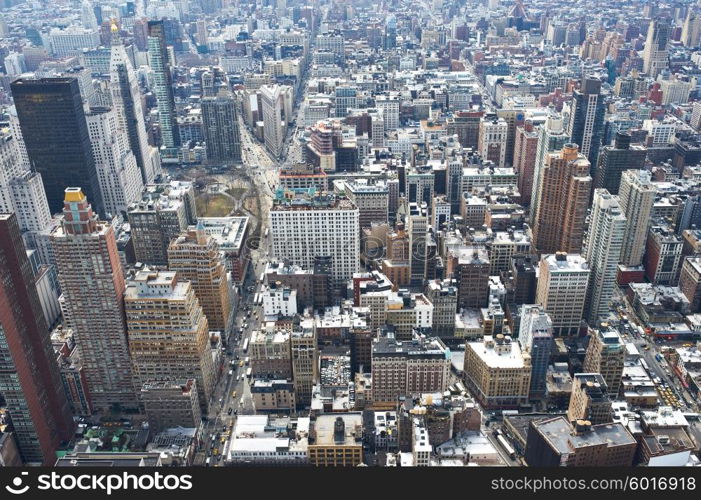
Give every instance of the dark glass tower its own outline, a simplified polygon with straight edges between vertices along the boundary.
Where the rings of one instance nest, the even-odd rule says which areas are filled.
[[[631,146],[631,135],[626,133],[617,132],[613,146],[604,146],[601,150],[594,180],[594,188],[597,189],[601,188],[606,189],[612,194],[618,194],[622,174],[626,169],[639,170],[644,168],[647,153],[646,149],[639,145],[635,145]]]
[[[41,174],[50,208],[53,213],[62,212],[64,192],[68,186],[80,186],[92,201],[99,213],[103,213],[103,203],[79,86],[76,78],[44,78],[35,80],[27,79],[19,79],[10,84],[29,161],[32,168]]]
[[[214,162],[241,162],[241,147],[239,126],[234,99],[229,96],[220,96],[218,97],[207,97],[202,100],[202,110],[203,128],[206,144],[207,160]]]
[[[169,58],[167,48],[166,33],[164,21],[148,21],[148,41],[149,61],[154,74],[154,90],[157,100],[162,145],[169,149],[178,148],[181,143],[176,118],[175,104]]]
[[[570,142],[578,144],[580,152],[587,157],[592,166],[596,166],[602,137],[605,112],[604,103],[604,97],[601,93],[601,80],[584,76],[579,89],[574,91],[571,115],[567,131],[570,137]],[[595,171],[590,174],[595,177]]]
[[[25,463],[41,463],[52,466],[56,458],[55,453],[63,441],[67,442],[73,435],[73,420],[63,388],[58,366],[40,302],[31,265],[28,259],[15,214],[0,214],[0,391],[6,402],[8,412],[21,455]]]

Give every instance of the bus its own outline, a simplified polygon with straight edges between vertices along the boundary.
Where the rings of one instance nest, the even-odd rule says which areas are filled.
[[[514,449],[509,443],[505,437],[503,432],[497,431],[496,435],[498,443],[500,444],[511,460],[516,460],[516,454]]]
[[[261,294],[257,293],[254,295],[253,304],[256,305],[257,305]]]
[[[252,372],[252,368],[249,367],[246,371],[246,377],[250,379]]]
[[[267,238],[269,233],[269,228],[266,228],[265,232],[264,233],[264,237]]]
[[[242,350],[245,354],[247,352],[249,343],[249,339],[247,337],[244,341],[244,344]]]
[[[263,271],[260,276],[259,281],[259,283],[263,283],[265,278],[265,271]]]

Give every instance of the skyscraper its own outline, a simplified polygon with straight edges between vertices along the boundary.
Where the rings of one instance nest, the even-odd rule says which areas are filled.
[[[541,305],[524,305],[522,309],[518,339],[522,352],[529,354],[531,359],[530,396],[532,398],[544,396],[546,391],[546,376],[553,344],[552,320]]]
[[[560,151],[564,145],[569,142],[569,136],[565,130],[563,120],[561,116],[553,112],[548,117],[545,123],[538,127],[538,141],[535,164],[533,172],[531,196],[530,197],[530,218],[532,227],[537,211],[540,187],[540,173],[543,167],[547,154],[553,152]]]
[[[627,133],[617,132],[615,138],[613,145],[604,146],[601,150],[599,157],[594,180],[594,189],[607,189],[611,194],[615,195],[619,193],[622,173],[626,170],[633,169],[644,169],[647,150],[643,147],[639,145],[631,145],[631,136]]]
[[[210,329],[225,332],[228,328],[232,319],[232,306],[230,294],[230,287],[227,277],[227,272],[218,245],[214,239],[205,233],[204,226],[198,225],[189,229],[171,242],[168,248],[168,266],[170,270],[178,273],[179,278],[190,281],[204,313],[208,320]]]
[[[52,232],[51,236],[62,293],[62,308],[65,325],[73,330],[94,409],[108,411],[117,406],[124,408],[136,408],[136,398],[132,378],[123,306],[125,286],[124,276],[115,238],[114,230],[110,223],[98,220],[81,188],[71,187],[65,190],[65,200],[61,225]]]
[[[32,169],[40,173],[43,181],[50,210],[54,213],[60,212],[63,206],[64,190],[70,186],[84,186],[85,192],[99,213],[103,213],[103,203],[78,81],[74,78],[43,78],[35,80],[20,79],[13,82],[11,88],[28,157]]]
[[[682,25],[681,41],[685,47],[698,47],[701,40],[701,16],[698,12],[691,8],[690,8],[685,19],[683,26]]]
[[[157,98],[158,112],[162,144],[168,151],[180,147],[180,137],[177,123],[171,71],[167,48],[164,24],[163,20],[148,21],[148,50],[149,64],[154,74],[154,91]]]
[[[260,88],[262,104],[262,111],[264,126],[264,138],[265,144],[269,152],[277,157],[281,154],[286,130],[284,119],[284,98],[283,91],[288,86],[272,85],[264,85]]]
[[[208,323],[193,289],[189,281],[179,281],[174,271],[152,271],[147,268],[138,272],[128,283],[125,294],[125,306],[129,343],[134,375],[134,385],[140,389],[146,382],[161,381],[173,382],[184,378],[195,378],[201,409],[207,414],[215,380],[215,375],[210,343]]]
[[[147,133],[138,82],[130,59],[121,41],[118,27],[113,23],[112,28],[110,62],[110,86],[112,105],[117,114],[120,126],[127,131],[129,146],[136,159],[144,184],[152,183],[160,173],[160,156],[155,148],[148,144]]]
[[[621,210],[617,197],[612,195],[606,189],[595,189],[592,214],[584,252],[584,256],[591,269],[587,300],[587,320],[590,325],[595,325],[598,317],[609,312],[609,308],[616,282],[616,276],[626,225],[626,220]]]
[[[581,153],[590,160],[591,165],[596,166],[604,128],[603,123],[605,114],[604,97],[601,93],[601,81],[595,78],[583,76],[580,88],[574,91],[570,114],[570,118],[567,129],[571,142],[579,145]]]
[[[313,386],[317,382],[318,374],[318,352],[316,334],[315,328],[311,325],[305,325],[303,324],[300,329],[292,332],[290,338],[290,343],[292,366],[292,373],[294,385],[296,402],[298,406],[303,407],[311,404]]]
[[[644,170],[627,170],[622,175],[620,189],[620,207],[627,220],[620,260],[621,265],[633,267],[641,265],[644,251],[651,214],[657,191],[651,181],[651,176],[649,172]]]
[[[670,34],[671,28],[669,21],[665,19],[655,19],[649,24],[643,54],[643,72],[655,80],[661,72],[668,67],[668,57],[667,46]]]
[[[25,463],[40,463],[44,465],[53,465],[55,454],[61,443],[69,441],[73,434],[72,415],[62,386],[59,370],[35,283],[35,278],[22,239],[17,217],[13,214],[0,214],[0,391],[5,401],[21,456]]]
[[[571,253],[577,253],[581,251],[583,240],[585,219],[591,190],[590,163],[578,150],[577,144],[570,143],[565,145],[560,153],[548,153],[543,167],[540,172],[538,196],[533,231],[534,244],[541,253],[554,253],[560,251]]]
[[[135,157],[130,148],[126,131],[119,126],[117,114],[112,109],[95,107],[86,116],[103,201],[106,214],[113,216],[126,213],[130,204],[140,199],[143,186],[142,176]]]
[[[619,333],[613,329],[605,331],[598,330],[590,330],[590,338],[583,366],[583,371],[589,373],[599,373],[604,378],[610,394],[614,399],[618,395],[621,383],[626,352],[625,345]]]
[[[211,162],[242,162],[241,146],[239,126],[235,103],[232,96],[205,97],[202,101],[202,125],[206,144],[207,160]]]

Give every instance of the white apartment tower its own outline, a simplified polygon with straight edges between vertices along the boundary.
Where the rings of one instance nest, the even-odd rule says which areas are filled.
[[[591,270],[587,302],[587,320],[590,325],[594,325],[598,317],[607,313],[616,283],[617,268],[626,226],[626,219],[622,212],[617,195],[613,196],[605,189],[596,189],[594,194],[592,215],[584,251],[585,258]]]
[[[621,265],[632,267],[641,266],[646,242],[649,224],[656,194],[656,190],[651,181],[651,176],[649,172],[644,170],[626,170],[622,175],[619,191],[619,201],[621,209],[627,221],[620,258]]]

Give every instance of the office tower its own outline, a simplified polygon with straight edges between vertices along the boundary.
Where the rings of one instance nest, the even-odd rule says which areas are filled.
[[[518,341],[523,353],[529,354],[531,359],[531,374],[529,394],[530,399],[542,397],[546,394],[546,374],[550,361],[550,357],[553,346],[553,335],[552,320],[541,305],[524,305],[521,312]]]
[[[409,213],[407,216],[407,231],[409,235],[410,251],[410,279],[412,286],[418,286],[422,285],[425,278],[425,262],[427,254],[428,222],[427,211],[425,205],[420,205],[416,203],[409,203]]]
[[[348,109],[353,109],[357,107],[357,89],[353,87],[343,86],[338,86],[335,90],[335,98],[334,102],[335,114],[336,117],[345,117],[348,113]],[[383,131],[386,130],[384,123],[383,124]]]
[[[598,158],[600,145],[604,128],[603,124],[605,115],[604,96],[601,92],[601,81],[597,79],[583,76],[580,88],[574,91],[567,131],[571,142],[579,145],[580,151],[589,161],[591,165],[596,165]]]
[[[453,116],[446,119],[446,132],[448,136],[457,135],[460,145],[464,148],[470,148],[477,150],[480,132],[481,117],[485,115],[483,111],[456,111]]]
[[[620,335],[616,330],[612,329],[606,331],[597,329],[595,330],[590,330],[589,342],[583,366],[583,370],[588,373],[596,373],[600,374],[605,380],[609,393],[616,398],[620,390],[626,352],[625,345]]]
[[[588,235],[583,255],[590,268],[590,283],[589,283],[586,309],[587,321],[590,325],[595,325],[599,317],[607,315],[610,310],[610,305],[616,285],[616,277],[626,226],[626,220],[623,214],[617,197],[613,196],[605,189],[595,189],[594,194],[592,211]]]
[[[282,152],[283,143],[285,138],[286,128],[285,122],[286,120],[285,114],[284,93],[288,87],[277,85],[264,85],[260,87],[264,128],[264,141],[268,151],[276,157],[279,157]]]
[[[578,150],[577,145],[571,143],[564,146],[560,153],[548,153],[540,173],[538,199],[533,230],[534,245],[542,253],[552,253],[560,251],[568,253],[577,253],[581,251],[584,232],[584,226],[591,188],[590,163]]]
[[[686,47],[698,47],[701,40],[701,15],[693,9],[689,8],[688,12],[682,27],[681,40],[682,44]]]
[[[511,291],[511,298],[508,302],[516,304],[530,304],[534,303],[536,295],[537,281],[536,272],[537,260],[535,256],[522,256],[518,255],[511,258],[510,266],[508,273],[502,273],[502,281],[507,285],[507,291]]]
[[[655,19],[649,24],[643,54],[643,72],[654,79],[664,70],[668,68],[668,57],[667,46],[670,34],[671,28],[669,21],[665,19]]]
[[[532,123],[528,122],[523,126],[516,129],[516,134],[514,150],[514,169],[518,176],[518,188],[521,195],[521,203],[525,205],[530,205],[533,186],[535,164],[536,164],[539,139],[538,131],[533,127]]]
[[[455,316],[457,311],[458,291],[455,280],[432,280],[428,283],[426,294],[428,300],[433,306],[433,311],[432,334],[439,337],[453,337],[455,329]]]
[[[166,42],[165,26],[163,20],[148,22],[148,52],[149,64],[154,74],[154,93],[156,94],[160,129],[161,143],[168,151],[180,147],[180,139],[176,117],[176,113],[170,64]]]
[[[511,336],[500,334],[495,336],[485,336],[483,340],[472,342],[466,342],[466,346],[464,364],[465,370],[464,374],[467,387],[484,408],[491,409],[502,409],[517,408],[521,405],[527,403],[529,396],[531,373],[531,356],[522,352],[518,343],[512,341]]]
[[[272,244],[272,255],[279,260],[287,260],[308,270],[312,269],[316,257],[330,256],[332,276],[338,284],[349,279],[359,270],[359,228],[357,207],[347,199],[323,192],[310,194],[302,190],[278,192],[269,214]]]
[[[620,260],[621,265],[630,267],[641,266],[651,214],[657,192],[651,181],[651,176],[649,172],[642,170],[629,170],[622,173],[621,180],[619,202],[622,211],[627,220],[625,233]]]
[[[196,227],[190,226],[187,232],[172,240],[168,248],[168,269],[177,272],[180,279],[190,281],[211,329],[226,333],[233,319],[232,312],[231,288],[228,281],[226,268],[223,262],[219,247],[214,238],[206,234],[204,225],[200,224]]]
[[[127,284],[124,303],[128,330],[129,348],[133,368],[134,384],[139,390],[147,383],[157,381],[174,381],[184,378],[195,379],[201,409],[206,415],[213,392],[215,374],[207,319],[189,281],[179,281],[175,271],[152,271],[147,268],[137,272]]]
[[[22,459],[26,463],[53,465],[57,449],[73,437],[73,422],[68,403],[65,396],[48,329],[42,310],[34,274],[23,243],[17,217],[13,214],[1,213],[0,218],[0,360],[0,389]]]
[[[430,168],[425,165],[420,167],[413,167],[407,170],[405,174],[405,190],[406,198],[410,205],[415,204],[423,208],[425,206],[427,211],[432,202],[436,190],[436,184],[445,185],[444,183],[438,182],[436,173]]]
[[[458,310],[464,308],[481,308],[486,306],[489,292],[490,261],[486,249],[479,247],[463,247],[449,252],[448,258],[447,275],[457,281],[458,291]]]
[[[202,415],[199,403],[196,380],[192,378],[183,378],[179,380],[146,382],[141,388],[140,396],[149,425],[149,429],[154,435],[165,430],[178,427],[196,429],[201,425]]]
[[[532,420],[529,425],[525,453],[525,457],[528,467],[631,467],[639,444],[622,423],[592,425],[590,421],[580,420],[573,427],[563,415],[536,421]]]
[[[120,127],[125,130],[127,134],[129,147],[134,155],[144,184],[152,183],[161,174],[160,156],[155,148],[149,145],[142,104],[142,99],[137,78],[131,61],[121,40],[118,27],[112,23],[110,59],[109,63],[110,71],[110,79],[109,83],[112,106],[117,114]]]
[[[488,160],[493,162],[496,167],[506,167],[506,153],[507,145],[508,125],[505,120],[494,115],[483,117],[480,126],[478,144],[478,150],[484,160]]]
[[[645,255],[644,259],[645,275],[650,282],[656,285],[676,285],[679,277],[679,273],[681,262],[683,244],[681,238],[677,235],[667,226],[651,226],[648,232],[645,247]]]
[[[300,329],[292,331],[290,337],[290,347],[292,366],[292,376],[296,401],[297,405],[302,408],[311,404],[313,387],[317,383],[319,362],[318,358],[319,354],[317,346],[316,331],[312,324],[309,325],[303,324]]]
[[[701,257],[694,256],[684,257],[684,259],[681,270],[679,282],[679,287],[682,293],[686,296],[689,301],[689,312],[693,314],[701,311]]]
[[[202,124],[206,146],[207,158],[209,162],[232,163],[239,163],[242,159],[239,125],[235,102],[232,96],[205,97],[201,104],[202,114]]]
[[[630,169],[635,170],[644,169],[647,151],[643,146],[630,144],[631,138],[630,134],[621,132],[617,132],[614,141],[614,145],[601,147],[601,153],[599,158],[594,181],[594,189],[607,189],[611,194],[615,195],[619,194],[619,189],[623,172]]]
[[[559,151],[569,142],[569,136],[565,130],[562,117],[558,114],[552,113],[548,117],[545,123],[537,128],[538,132],[538,144],[536,154],[536,159],[533,174],[532,188],[530,198],[531,207],[529,212],[532,227],[537,211],[540,187],[540,173],[545,163],[545,160],[548,153]]]
[[[41,174],[49,206],[52,213],[60,212],[63,206],[64,190],[70,186],[83,186],[87,195],[99,213],[103,213],[103,206],[96,167],[94,161],[87,124],[78,82],[75,78],[43,78],[35,80],[20,79],[13,82],[11,86],[23,139],[32,170]]]
[[[574,424],[579,420],[585,420],[589,421],[594,425],[603,424],[611,422],[613,416],[611,399],[608,394],[608,386],[602,375],[598,373],[576,373],[573,378],[571,395],[567,412],[567,417],[570,422]]]
[[[385,95],[376,97],[375,102],[375,106],[382,111],[382,115],[384,120],[384,130],[387,131],[398,129],[400,125],[400,106],[399,97],[396,95]]]
[[[590,271],[586,260],[579,254],[556,253],[558,254],[543,255],[539,264],[540,272],[536,294],[536,303],[542,305],[553,321],[553,332],[555,336],[565,336],[576,335],[580,330],[587,293]]]
[[[92,404],[95,410],[108,411],[115,407],[136,408],[136,398],[133,386],[123,307],[125,284],[122,266],[118,253],[113,227],[107,222],[98,220],[81,188],[70,187],[65,190],[65,201],[61,225],[52,232],[50,237],[54,252],[62,294],[62,308],[65,326],[72,329],[82,364]]]
[[[359,214],[359,222],[360,228],[370,228],[373,223],[388,223],[388,209],[389,191],[386,184],[379,183],[375,184],[368,183],[365,179],[350,181],[346,181],[344,191],[348,198],[352,202],[357,206]]]
[[[192,182],[182,181],[173,181],[169,183],[149,185],[145,187],[141,200],[134,203],[128,208],[128,217],[130,225],[136,261],[153,266],[166,266],[168,261],[167,250],[170,242],[197,221],[194,188]]]
[[[86,116],[87,123],[104,206],[105,213],[111,216],[126,214],[128,207],[134,202],[140,199],[143,186],[142,176],[135,157],[129,146],[126,130],[119,127],[117,112],[108,108],[92,108]]]
[[[449,384],[450,362],[447,354],[448,350],[440,339],[418,337],[408,341],[398,342],[391,333],[373,340],[372,351],[373,403],[378,405],[395,403],[400,396],[415,396],[425,393],[443,393]]]

